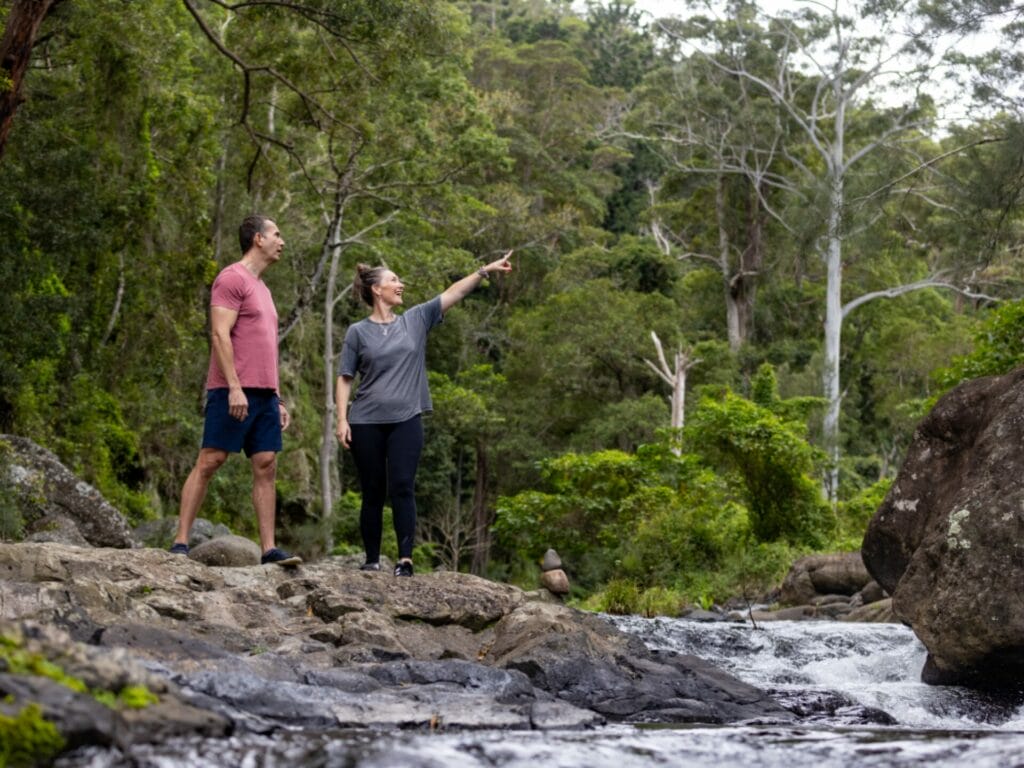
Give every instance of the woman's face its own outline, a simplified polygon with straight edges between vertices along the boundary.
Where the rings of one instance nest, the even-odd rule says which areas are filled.
[[[375,287],[375,292],[381,302],[387,307],[394,307],[402,304],[403,300],[402,296],[404,291],[404,286],[400,279],[394,272],[387,270],[383,274],[380,282]]]

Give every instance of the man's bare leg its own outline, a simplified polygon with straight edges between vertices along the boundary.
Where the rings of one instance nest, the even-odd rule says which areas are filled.
[[[202,448],[196,462],[183,487],[181,497],[178,527],[174,542],[187,545],[192,525],[205,498],[210,481],[229,456],[225,450],[210,448]]]
[[[276,473],[276,453],[272,451],[266,451],[253,454],[251,458],[253,478],[253,486],[252,499],[258,524],[261,552],[265,553],[275,547]]]

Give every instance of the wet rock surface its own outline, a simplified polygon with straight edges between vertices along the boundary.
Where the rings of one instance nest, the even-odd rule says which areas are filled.
[[[36,651],[94,685],[116,692],[126,685],[143,685],[157,693],[160,705],[128,712],[92,710],[80,726],[82,698],[53,703],[48,712],[60,726],[80,735],[76,743],[160,739],[172,734],[272,733],[281,728],[561,729],[590,727],[607,722],[735,722],[748,719],[787,721],[793,717],[762,692],[690,656],[655,653],[597,616],[531,597],[517,588],[458,573],[417,574],[412,580],[357,570],[357,563],[334,558],[289,570],[275,566],[216,567],[157,549],[99,549],[51,543],[0,544],[0,635],[32,638]],[[39,699],[45,692],[20,686],[16,679],[0,686],[16,703]]]

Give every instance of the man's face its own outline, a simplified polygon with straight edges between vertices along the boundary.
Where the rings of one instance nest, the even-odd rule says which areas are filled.
[[[256,244],[264,255],[271,261],[275,262],[280,259],[281,253],[285,244],[277,225],[273,221],[267,220],[265,223],[262,231],[256,235]]]

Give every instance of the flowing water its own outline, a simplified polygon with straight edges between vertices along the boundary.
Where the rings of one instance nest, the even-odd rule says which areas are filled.
[[[893,624],[852,624],[833,622],[773,622],[759,627],[658,618],[609,617],[620,629],[641,636],[650,647],[698,655],[745,681],[771,692],[784,706],[803,715],[799,725],[680,726],[637,727],[616,725],[590,731],[550,732],[377,733],[360,731],[309,734],[300,732],[262,736],[249,734],[228,740],[197,740],[134,748],[128,756],[116,751],[85,750],[58,762],[59,766],[174,768],[178,766],[275,768],[281,766],[445,768],[470,767],[535,768],[677,766],[792,768],[843,766],[906,766],[992,768],[1024,765],[1024,708],[1021,701],[984,695],[960,688],[926,686],[918,681],[926,652],[909,629]]]

